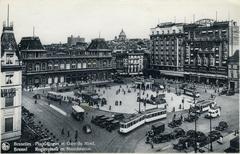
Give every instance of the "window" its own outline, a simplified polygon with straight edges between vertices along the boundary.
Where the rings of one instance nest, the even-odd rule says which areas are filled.
[[[48,70],[52,70],[53,68],[53,67],[52,63],[48,63]]]
[[[201,65],[202,61],[200,56],[198,54],[197,62],[198,60],[198,65]]]
[[[35,71],[40,71],[40,66],[41,65],[37,64],[35,66]]]
[[[57,62],[55,65],[54,63],[54,70],[58,70],[59,68],[59,66]]]
[[[6,54],[6,64],[13,64],[13,54]]]
[[[6,84],[12,84],[13,80],[12,82],[13,78],[13,75],[9,74],[7,75],[6,76]]]
[[[13,100],[14,97],[5,97],[5,107],[8,107],[13,106],[13,102],[14,98]]]
[[[208,65],[208,61],[207,57],[204,57],[204,65],[207,66]]]
[[[213,66],[215,65],[215,59],[211,54],[210,59],[210,65]]]
[[[42,70],[46,70],[46,63],[42,63]]]
[[[9,117],[11,118],[5,118],[5,132],[13,131],[13,117]]]

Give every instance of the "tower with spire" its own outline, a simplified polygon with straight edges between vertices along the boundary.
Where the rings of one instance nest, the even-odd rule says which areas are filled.
[[[3,29],[1,37],[1,72],[0,76],[1,80],[1,133],[1,142],[15,140],[20,138],[21,134],[21,115],[22,93],[22,69],[20,60],[20,56],[17,44],[15,38],[13,30],[13,24],[9,22],[9,4],[8,6],[7,17],[7,21],[3,25]]]

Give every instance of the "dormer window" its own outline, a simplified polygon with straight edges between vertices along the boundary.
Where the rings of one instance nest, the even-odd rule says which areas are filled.
[[[6,54],[6,64],[13,64],[13,54]]]

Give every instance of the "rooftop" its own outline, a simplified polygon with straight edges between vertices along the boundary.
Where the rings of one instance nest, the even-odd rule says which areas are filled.
[[[234,54],[230,57],[229,57],[228,61],[230,62],[228,63],[239,63],[239,50],[236,50]]]
[[[11,27],[3,27],[3,32],[1,36],[1,56],[3,56],[5,51],[7,50],[9,52],[16,52],[16,53],[19,58],[19,53],[17,44],[15,38],[13,31],[13,27],[9,26]]]
[[[36,36],[32,37],[23,37],[20,42],[19,45],[19,50],[44,50],[44,49],[39,38],[40,37],[35,37]]]
[[[93,39],[89,46],[88,46],[87,50],[110,50],[106,42],[103,38],[96,38],[98,39]]]

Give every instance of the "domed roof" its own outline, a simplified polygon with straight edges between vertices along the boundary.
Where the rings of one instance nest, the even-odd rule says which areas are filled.
[[[120,36],[126,36],[125,32],[122,30],[124,29],[122,29],[119,35]]]

